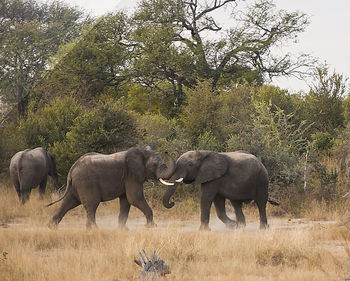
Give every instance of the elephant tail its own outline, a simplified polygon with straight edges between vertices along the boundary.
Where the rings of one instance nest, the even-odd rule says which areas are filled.
[[[53,205],[59,202],[65,198],[68,193],[69,190],[71,185],[72,185],[72,180],[70,171],[67,177],[67,183],[62,186],[59,190],[59,191],[65,187],[63,186],[66,186],[65,191],[62,197],[55,201],[50,203],[44,207],[48,207]]]
[[[268,202],[271,204],[275,206],[279,206],[280,204],[278,202],[268,199]]]

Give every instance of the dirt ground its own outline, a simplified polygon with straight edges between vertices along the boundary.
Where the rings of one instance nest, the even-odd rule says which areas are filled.
[[[269,229],[300,229],[310,227],[325,227],[339,224],[339,222],[333,221],[310,221],[305,219],[287,218],[279,218],[273,217],[269,219]],[[195,218],[187,219],[168,219],[154,218],[157,226],[153,229],[159,231],[172,229],[182,232],[199,230],[200,220]],[[76,214],[72,215],[66,215],[60,223],[58,227],[60,229],[85,229],[86,218],[84,214]],[[112,230],[118,228],[118,219],[117,214],[101,214],[97,216],[96,221],[98,228],[102,230]],[[129,218],[126,225],[129,230],[140,230],[145,229],[145,224],[146,220],[142,214],[132,214]],[[35,227],[40,227],[40,223],[33,223],[24,218],[22,219],[17,219],[13,222],[0,225],[0,227],[7,228],[27,229]],[[233,232],[237,229],[228,228],[215,215],[211,215],[209,226],[212,232]],[[248,231],[259,231],[259,219],[247,218],[246,226],[243,230]],[[236,216],[233,214],[228,214],[232,219]],[[43,222],[42,227],[46,227],[47,222]]]

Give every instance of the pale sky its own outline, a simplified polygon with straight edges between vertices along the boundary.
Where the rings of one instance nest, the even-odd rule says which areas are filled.
[[[306,31],[299,36],[299,43],[289,46],[284,49],[297,54],[301,52],[308,53],[318,58],[321,63],[325,62],[329,65],[330,70],[350,78],[350,37],[349,33],[350,23],[350,0],[335,0],[331,1],[319,0],[274,0],[277,8],[289,11],[300,11],[306,13],[310,18],[311,22]],[[108,12],[112,12],[122,9],[129,11],[136,6],[137,0],[63,0],[67,3],[81,7],[94,16],[100,16]],[[281,78],[272,82],[274,84],[294,92],[301,90],[307,91],[311,81],[306,81],[290,78]]]

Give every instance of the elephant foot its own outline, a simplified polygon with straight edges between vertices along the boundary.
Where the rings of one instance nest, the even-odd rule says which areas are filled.
[[[145,227],[148,228],[153,228],[157,227],[157,224],[153,221],[151,222],[146,223]]]
[[[245,222],[241,222],[237,221],[235,225],[235,226],[237,229],[241,229],[245,228],[246,224]]]
[[[260,224],[260,230],[264,230],[269,229],[269,225],[267,224]]]
[[[86,230],[93,230],[98,229],[98,227],[96,223],[89,223],[87,224],[86,225]]]
[[[48,228],[54,230],[58,228],[58,223],[57,223],[54,221],[50,221],[47,225]]]
[[[235,222],[229,222],[231,223],[227,223],[225,224],[226,228],[233,230],[236,229],[237,225],[237,223]]]
[[[198,229],[201,231],[211,231],[211,230],[208,224],[201,224],[200,228]]]
[[[123,231],[129,231],[129,229],[125,224],[123,225],[119,224],[117,228],[118,230]]]

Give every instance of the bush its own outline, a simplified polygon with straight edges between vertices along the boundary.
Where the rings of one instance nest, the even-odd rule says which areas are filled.
[[[186,151],[190,149],[190,145],[188,141],[184,135],[182,128],[178,125],[174,119],[168,119],[162,115],[148,114],[143,115],[139,115],[137,118],[137,123],[138,129],[143,139],[140,139],[139,145],[149,145],[153,148],[160,152],[164,152],[166,151],[173,157],[177,157]]]
[[[55,142],[51,150],[56,156],[58,169],[67,173],[72,164],[82,155],[88,152],[111,153],[128,149],[136,144],[139,137],[136,128],[136,122],[134,114],[127,110],[126,106],[120,102],[105,98],[100,101],[95,108],[90,111],[86,111],[80,115],[75,119],[69,132],[67,132],[65,140],[59,142]]]
[[[326,132],[317,132],[313,134],[312,133],[313,144],[315,149],[322,152],[323,151],[328,151],[333,147],[334,143],[334,138],[330,133]]]
[[[287,185],[296,184],[301,181],[302,172],[302,168],[299,162],[300,156],[307,146],[307,141],[303,136],[306,129],[305,125],[301,124],[297,128],[290,120],[293,115],[286,115],[282,110],[278,109],[274,112],[269,108],[272,106],[262,102],[253,102],[254,111],[251,115],[251,123],[239,134],[232,135],[227,142],[227,147],[229,151],[240,150],[245,150],[250,152],[260,158],[263,163],[268,170],[271,183],[275,185]]]
[[[15,153],[26,148],[25,140],[14,123],[9,123],[6,127],[0,128],[0,174],[8,171],[9,163],[10,165],[10,160]]]
[[[47,149],[51,147],[54,143],[63,141],[73,125],[76,118],[82,114],[83,110],[74,98],[68,97],[58,98],[48,105],[35,113],[32,109],[28,115],[27,119],[20,123],[19,129],[26,143],[27,147],[31,147],[42,146]]]
[[[225,141],[229,135],[232,125],[233,114],[225,100],[227,92],[219,93],[213,90],[210,80],[209,81],[199,82],[196,88],[186,91],[186,104],[184,107],[180,120],[183,125],[185,134],[194,148],[203,148],[206,143],[210,142],[210,147],[223,151],[225,150]]]

